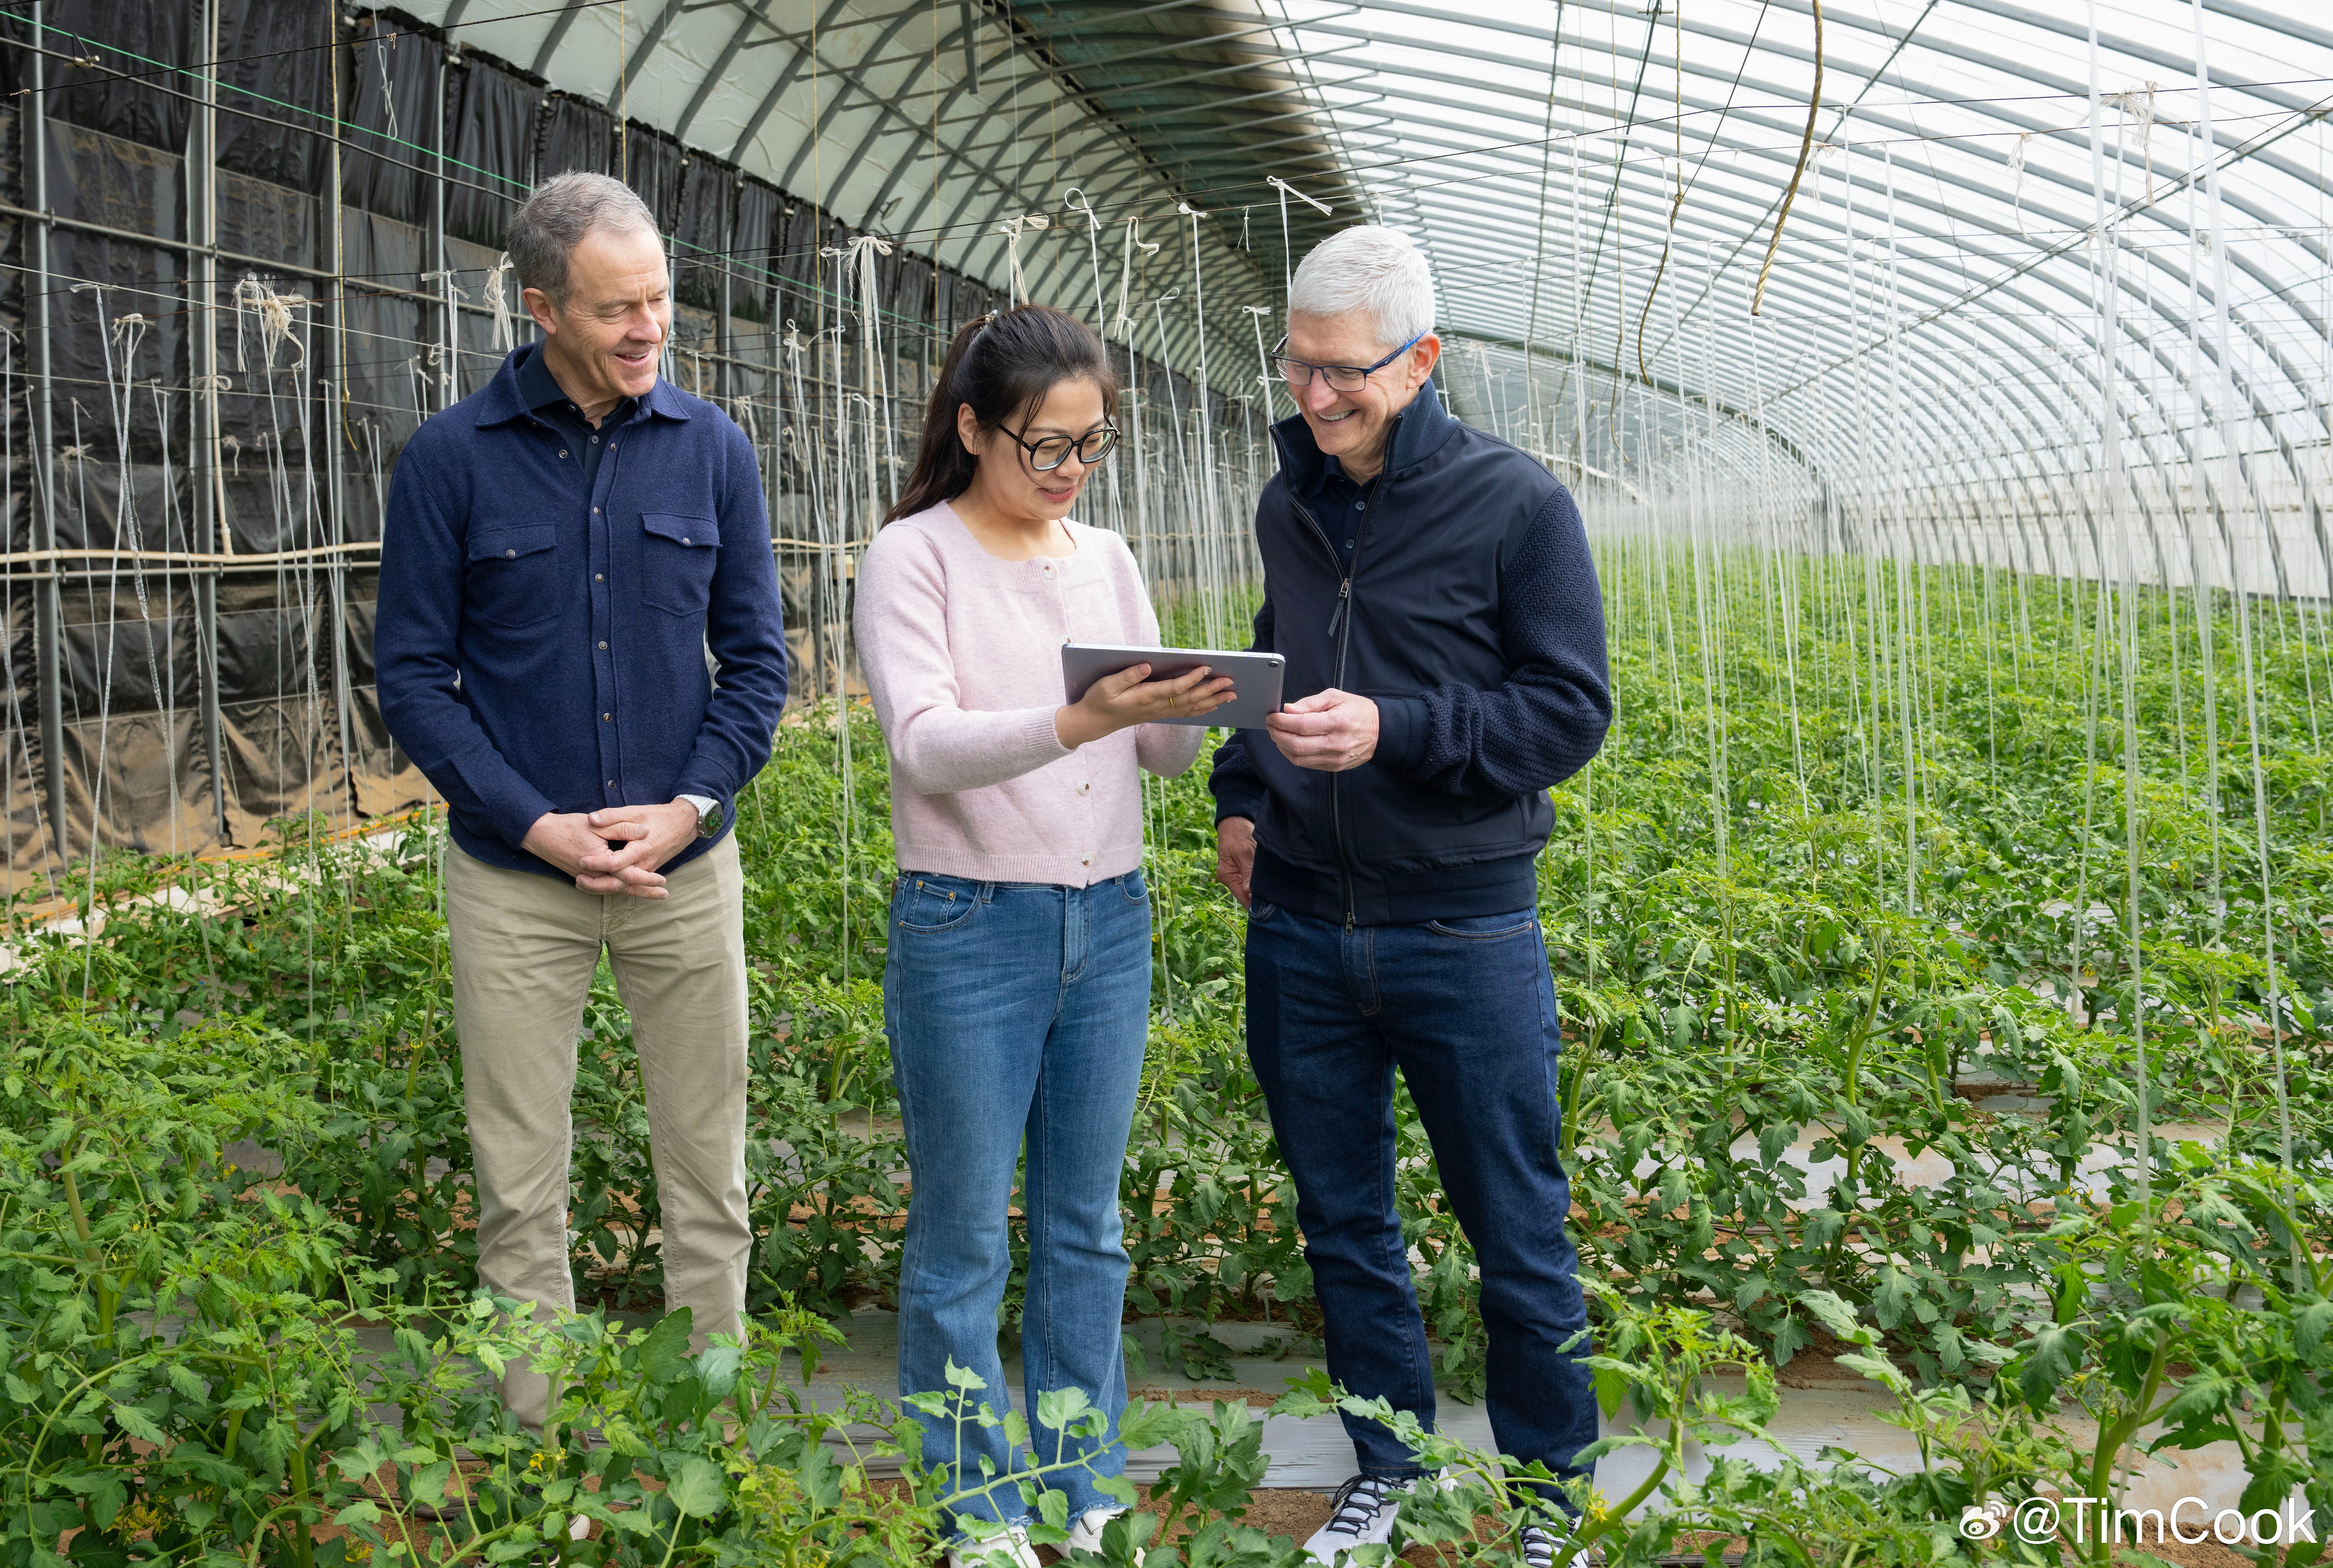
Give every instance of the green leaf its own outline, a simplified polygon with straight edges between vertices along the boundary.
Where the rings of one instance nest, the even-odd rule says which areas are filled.
[[[167,1447],[168,1439],[159,1426],[141,1408],[117,1403],[111,1406],[111,1412],[116,1421],[124,1431],[132,1437],[158,1447]]]
[[[683,1306],[665,1315],[637,1346],[637,1368],[641,1378],[653,1386],[675,1382],[686,1371],[693,1319],[691,1309]]]
[[[723,1511],[727,1502],[725,1477],[719,1467],[698,1455],[682,1457],[675,1471],[669,1477],[666,1496],[682,1514],[697,1518],[710,1518]]]
[[[334,1523],[343,1527],[378,1524],[381,1517],[380,1509],[375,1502],[368,1498],[359,1500],[340,1511],[334,1517]]]
[[[1877,1338],[1872,1330],[1859,1323],[1853,1308],[1836,1294],[1826,1290],[1800,1292],[1796,1300],[1829,1332],[1843,1342],[1869,1345]]]
[[[434,1506],[441,1505],[445,1500],[445,1488],[452,1468],[452,1460],[441,1460],[414,1471],[406,1487],[406,1494],[410,1500]]]
[[[2038,1331],[2023,1351],[2024,1365],[2019,1370],[2019,1386],[2029,1406],[2037,1412],[2046,1411],[2052,1403],[2058,1387],[2080,1363],[2083,1350],[2080,1338],[2072,1329],[2051,1324]]]

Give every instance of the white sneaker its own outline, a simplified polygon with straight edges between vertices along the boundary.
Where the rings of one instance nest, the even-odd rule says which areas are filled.
[[[1333,1568],[1341,1555],[1362,1544],[1388,1544],[1397,1515],[1399,1496],[1406,1488],[1402,1482],[1362,1474],[1353,1477],[1335,1493],[1330,1519],[1304,1543],[1304,1551],[1314,1562]]]
[[[969,1540],[946,1553],[946,1568],[1041,1568],[1040,1559],[1036,1556],[1025,1525],[1014,1525],[997,1535],[976,1541]]]
[[[1552,1568],[1558,1549],[1570,1541],[1573,1532],[1569,1521],[1546,1525],[1528,1525],[1521,1529],[1519,1544],[1526,1568]],[[1601,1553],[1593,1550],[1577,1554],[1570,1560],[1575,1568],[1589,1568],[1590,1564],[1600,1565],[1604,1560]]]
[[[1067,1537],[1061,1549],[1065,1553],[1081,1551],[1099,1554],[1101,1551],[1101,1534],[1109,1522],[1128,1511],[1125,1507],[1114,1506],[1099,1506],[1085,1512],[1070,1524]]]

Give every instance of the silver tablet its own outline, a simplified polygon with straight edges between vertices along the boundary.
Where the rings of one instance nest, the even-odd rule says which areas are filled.
[[[1176,678],[1205,664],[1216,675],[1230,675],[1234,683],[1233,699],[1205,716],[1159,720],[1165,723],[1247,729],[1263,729],[1265,716],[1281,707],[1284,657],[1276,654],[1069,644],[1063,645],[1061,655],[1066,703],[1076,704],[1094,681],[1141,663],[1152,665],[1149,680]]]

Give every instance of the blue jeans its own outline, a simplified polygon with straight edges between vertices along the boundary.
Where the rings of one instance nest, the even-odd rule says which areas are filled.
[[[1420,1112],[1447,1200],[1476,1253],[1488,1348],[1488,1410],[1500,1451],[1523,1463],[1541,1459],[1560,1477],[1582,1474],[1575,1458],[1599,1433],[1586,1344],[1563,1348],[1587,1324],[1573,1246],[1566,1232],[1570,1182],[1560,1161],[1559,1024],[1547,954],[1533,911],[1407,925],[1345,928],[1258,903],[1251,909],[1246,939],[1248,1046],[1297,1194],[1297,1213],[1324,1319],[1328,1372],[1350,1392],[1414,1412],[1429,1430],[1435,1412],[1428,1346],[1397,1210],[1393,1073],[1397,1065]],[[1394,1478],[1416,1475],[1416,1461],[1381,1423],[1344,1418],[1364,1472]]]
[[[1011,1267],[1008,1210],[1025,1135],[1023,1204],[1030,1254],[1022,1329],[1024,1390],[1038,1464],[1082,1458],[1083,1464],[1045,1477],[1047,1487],[1068,1493],[1070,1517],[1113,1501],[1092,1484],[1125,1468],[1116,1429],[1127,1401],[1120,1328],[1128,1269],[1118,1196],[1147,1037],[1151,961],[1148,893],[1139,871],[1086,887],[976,881],[903,871],[892,898],[885,983],[886,1014],[912,1184],[899,1291],[900,1392],[950,1391],[945,1371],[951,1359],[986,1382],[968,1401],[1003,1415],[1011,1407],[998,1346],[998,1313]],[[953,1488],[983,1488],[952,1506],[957,1515],[1012,1522],[1027,1517],[1017,1478],[1024,1464],[1000,1428],[922,1417],[925,1460],[950,1470]],[[1110,1423],[1102,1441],[1065,1439],[1036,1419],[1044,1391],[1080,1388]]]

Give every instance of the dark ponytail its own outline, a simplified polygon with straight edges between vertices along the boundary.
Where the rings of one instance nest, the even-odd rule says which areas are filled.
[[[982,429],[993,430],[1011,417],[1032,416],[1057,383],[1080,378],[1093,381],[1101,393],[1106,415],[1115,416],[1118,387],[1104,342],[1078,319],[1046,305],[1027,304],[965,324],[955,336],[938,377],[926,416],[915,470],[884,522],[917,513],[964,493],[971,485],[978,460],[965,446],[958,429],[958,407],[968,404]]]

